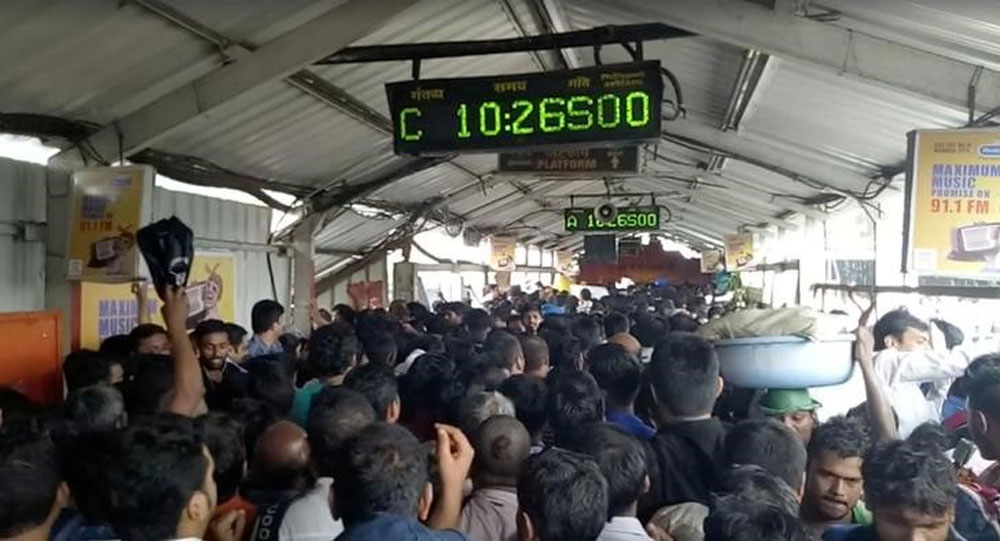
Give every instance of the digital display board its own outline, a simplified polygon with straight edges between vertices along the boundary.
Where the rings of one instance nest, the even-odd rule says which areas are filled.
[[[658,60],[634,63],[600,66],[575,70],[468,78],[410,81],[386,84],[386,89],[394,130],[394,149],[397,154],[414,155],[438,155],[459,152],[482,152],[567,145],[620,144],[660,139],[663,84]]]
[[[619,208],[615,219],[607,222],[603,222],[595,217],[593,208],[569,208],[564,210],[564,226],[566,232],[617,231],[654,231],[660,229],[660,211],[658,207],[626,207]]]

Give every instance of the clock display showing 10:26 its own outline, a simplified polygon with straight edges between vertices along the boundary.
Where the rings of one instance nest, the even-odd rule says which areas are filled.
[[[634,90],[625,94],[607,93],[595,96],[581,95],[562,97],[545,97],[534,99],[520,99],[505,103],[493,100],[457,104],[455,112],[455,127],[453,136],[460,140],[474,137],[527,136],[538,134],[557,134],[563,132],[583,132],[597,130],[642,129],[651,123],[651,96],[644,90]],[[399,135],[402,140],[416,142],[423,138],[424,131],[421,127],[422,109],[418,107],[407,107],[400,111],[398,121]]]

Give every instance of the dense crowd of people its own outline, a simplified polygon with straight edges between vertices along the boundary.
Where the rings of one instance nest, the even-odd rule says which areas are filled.
[[[820,422],[819,403],[804,389],[747,390],[726,387],[713,346],[694,331],[718,313],[697,288],[648,287],[595,299],[584,289],[579,298],[543,287],[533,293],[491,291],[486,310],[447,302],[432,307],[396,301],[386,309],[314,311],[313,331],[305,338],[284,332],[282,305],[264,300],[253,306],[251,331],[217,320],[203,321],[189,334],[184,290],[163,291],[165,328],[147,323],[104,341],[99,351],[74,351],[63,363],[68,396],[61,405],[35,405],[13,389],[0,389],[0,539],[37,540],[173,539],[317,541],[462,540],[482,541],[757,540],[916,540],[999,539],[995,469],[976,475],[966,468],[971,438],[984,461],[1000,460],[1000,355],[975,357],[950,325],[925,323],[902,309],[885,314],[872,329],[859,328],[856,358],[866,384],[867,401],[847,414]]]

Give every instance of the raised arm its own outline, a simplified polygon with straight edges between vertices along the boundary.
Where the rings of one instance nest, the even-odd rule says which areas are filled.
[[[167,408],[170,412],[187,416],[194,416],[203,402],[205,391],[199,362],[187,333],[186,322],[188,315],[188,306],[185,289],[178,287],[171,287],[165,292],[162,313],[170,339],[174,366],[174,389]]]
[[[866,326],[861,325],[856,332],[857,338],[855,355],[858,365],[861,370],[865,384],[867,410],[873,434],[878,441],[890,441],[898,438],[898,434],[894,415],[891,406],[884,393],[882,383],[874,368],[874,337],[872,333]]]
[[[426,524],[433,529],[458,529],[462,507],[462,495],[463,487],[473,461],[474,451],[466,436],[457,428],[448,425],[437,424],[437,444],[436,453],[441,481],[441,489],[433,511]]]
[[[132,283],[132,292],[136,299],[137,305],[137,320],[138,324],[145,324],[150,323],[150,317],[148,309],[148,300],[147,293],[148,289],[144,280],[143,280]]]

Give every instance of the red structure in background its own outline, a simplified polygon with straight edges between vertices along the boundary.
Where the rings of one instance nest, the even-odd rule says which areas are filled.
[[[681,253],[673,251],[665,252],[659,242],[653,242],[648,245],[641,246],[637,252],[620,251],[617,264],[581,262],[579,279],[581,283],[602,284],[615,284],[623,277],[627,277],[638,284],[648,284],[664,278],[671,284],[703,285],[710,283],[710,275],[701,273],[699,260],[685,258]]]

